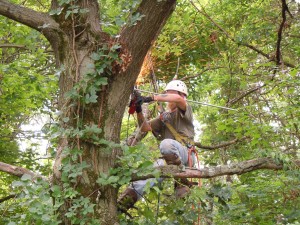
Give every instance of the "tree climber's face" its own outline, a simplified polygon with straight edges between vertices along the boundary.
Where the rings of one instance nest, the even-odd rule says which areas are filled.
[[[167,104],[167,108],[170,110],[168,111],[172,111],[176,109],[177,107],[176,108],[176,103],[172,102],[168,102]],[[168,90],[164,93],[169,94],[176,94],[182,96],[180,97],[184,97],[184,94],[182,94],[179,92],[175,90]]]

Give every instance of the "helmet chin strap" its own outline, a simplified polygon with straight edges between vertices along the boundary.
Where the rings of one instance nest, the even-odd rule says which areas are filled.
[[[185,94],[178,91],[178,94],[183,98],[184,98],[185,101],[187,98]]]

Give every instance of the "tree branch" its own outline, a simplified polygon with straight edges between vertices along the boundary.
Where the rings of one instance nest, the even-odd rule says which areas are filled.
[[[193,78],[199,77],[203,74],[208,71],[217,70],[225,67],[214,67],[212,68],[208,68],[204,69],[201,71],[200,72],[200,73],[190,76],[186,76],[180,79],[182,81],[189,80]]]
[[[132,54],[136,55],[140,55],[139,52],[143,52],[144,57],[145,56],[153,42],[157,37],[160,31],[175,8],[176,0],[155,1],[143,0],[134,15],[140,14],[141,18],[134,26],[130,25],[126,27],[123,31],[121,35],[121,39],[125,42],[129,48],[133,50]],[[143,62],[143,59],[140,60]]]
[[[271,170],[283,170],[283,163],[276,163],[272,158],[266,157],[268,158],[264,158],[254,159],[233,164],[229,165],[225,165],[212,167],[206,167],[202,169],[187,169],[183,172],[176,166],[170,165],[157,168],[162,172],[161,177],[170,178],[170,177],[179,178],[203,178],[207,179],[227,175],[239,175],[253,171],[258,170],[264,169]],[[154,177],[153,175],[139,176],[133,173],[132,181],[148,179]],[[294,163],[295,167],[300,168],[300,160],[295,160]]]
[[[128,146],[134,146],[139,142],[146,136],[148,132],[142,132],[140,126],[142,126],[138,124],[135,130],[125,141]],[[142,111],[146,120],[149,120],[150,116],[150,111],[148,107],[148,104],[143,104],[142,107]]]
[[[243,93],[235,98],[230,100],[230,101],[225,105],[229,107],[230,106],[231,106],[245,97],[251,94],[256,91],[261,89],[262,87],[266,86],[265,84],[263,85],[258,85],[258,86],[247,90]]]
[[[24,45],[10,44],[0,44],[0,48],[26,48],[26,46]]]
[[[300,39],[300,35],[287,35],[290,37],[296,38]]]
[[[248,137],[244,137],[240,139],[237,138],[227,142],[224,142],[220,144],[211,146],[207,146],[203,145],[199,142],[195,142],[195,146],[202,149],[213,150],[229,146],[234,144],[247,138]]]
[[[0,171],[5,172],[12,175],[19,177],[21,177],[25,174],[31,175],[33,177],[39,177],[45,179],[47,179],[46,178],[25,168],[20,167],[16,166],[15,166],[1,162],[0,163]]]
[[[13,20],[28,26],[32,28],[41,32],[42,32],[44,28],[48,28],[59,29],[58,25],[49,15],[45,13],[41,13],[25,7],[23,7],[19,5],[13,4],[5,0],[1,0],[0,3],[0,15],[2,15]]]
[[[280,26],[278,30],[278,35],[276,47],[276,64],[279,65],[282,63],[281,60],[282,56],[281,58],[281,43],[283,30],[286,22],[286,11],[289,12],[288,6],[287,5],[286,0],[281,0],[282,4],[282,20]]]
[[[10,199],[13,198],[17,197],[17,195],[15,194],[11,195],[10,195],[6,197],[0,199],[0,203],[1,203]]]

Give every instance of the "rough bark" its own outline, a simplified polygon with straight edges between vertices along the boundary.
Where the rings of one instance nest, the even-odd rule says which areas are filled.
[[[134,84],[140,70],[145,57],[149,49],[155,40],[166,21],[174,10],[176,1],[175,0],[159,1],[161,2],[156,1],[144,0],[140,5],[136,11],[145,16],[134,26],[130,26],[125,28],[120,37],[120,42],[123,48],[127,49],[125,52],[130,55],[131,60],[125,71],[121,72],[118,76],[114,77],[115,81],[111,85],[108,95],[109,102],[108,107],[109,112],[114,113],[104,122],[107,124],[116,124],[120,129],[121,119],[120,113],[123,114],[124,110],[127,105],[129,96],[133,89]],[[106,130],[106,135],[113,136],[110,130]]]

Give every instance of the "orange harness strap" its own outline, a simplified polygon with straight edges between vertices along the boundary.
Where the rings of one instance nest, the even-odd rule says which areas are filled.
[[[193,163],[192,154],[194,153],[195,156],[197,161],[198,167],[199,169],[200,167],[200,165],[197,150],[196,152],[195,146],[191,146],[188,150],[188,163],[189,167],[193,168]],[[201,204],[199,201],[198,205],[198,209],[199,213],[198,214],[198,218],[197,222],[194,222],[194,225],[198,225],[202,224],[200,222],[200,208]],[[201,185],[201,179],[199,178],[198,186],[201,187],[202,183]],[[191,207],[194,208],[194,205]],[[192,183],[192,179],[191,177],[191,181]]]

